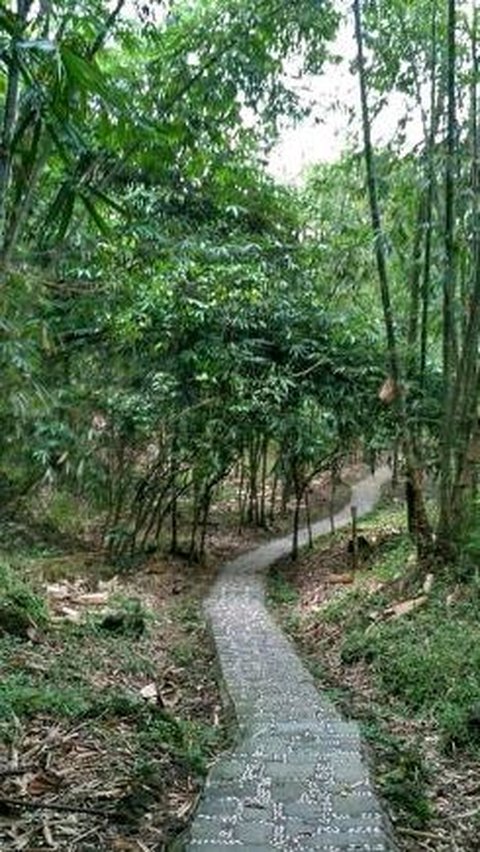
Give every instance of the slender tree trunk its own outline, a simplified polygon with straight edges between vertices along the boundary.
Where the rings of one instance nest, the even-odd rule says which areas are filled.
[[[423,232],[426,215],[427,198],[422,190],[419,198],[416,224],[413,243],[412,262],[410,278],[410,304],[408,326],[408,338],[407,342],[408,354],[407,374],[410,379],[417,377],[418,367],[419,337],[421,302],[422,245],[424,236]]]
[[[420,360],[420,386],[423,390],[425,385],[427,354],[428,348],[428,327],[431,280],[431,268],[435,174],[435,147],[440,111],[437,107],[437,4],[435,1],[432,12],[431,37],[431,70],[430,93],[430,123],[426,140],[426,177],[427,185],[426,196],[424,229],[424,247],[421,298]]]
[[[453,453],[455,440],[454,419],[454,382],[456,363],[456,335],[454,310],[456,286],[455,209],[456,133],[456,0],[447,0],[448,15],[447,38],[447,86],[448,108],[446,150],[445,195],[445,253],[443,287],[443,339],[442,343],[443,355],[443,397],[444,403],[441,430],[440,469],[440,515],[438,535],[439,549],[448,558],[452,552],[452,497]]]
[[[335,505],[336,489],[339,477],[338,474],[338,470],[337,461],[333,460],[330,471],[330,482],[329,505],[329,517],[331,534],[334,534],[335,530]]]
[[[160,533],[159,520],[164,517],[164,506],[163,495],[160,493],[153,503],[150,510],[149,516],[145,525],[142,538],[139,547],[139,551],[146,551],[152,531],[155,530],[154,540],[156,538],[157,532]]]
[[[174,494],[171,501],[170,524],[170,551],[174,556],[178,551],[178,503],[176,494]]]
[[[368,192],[372,225],[375,244],[375,254],[387,342],[387,349],[391,376],[396,393],[395,402],[402,435],[406,462],[407,476],[411,484],[415,502],[417,545],[419,552],[422,556],[428,551],[431,541],[431,531],[417,469],[417,462],[409,426],[397,339],[391,298],[384,237],[378,195],[368,101],[366,69],[363,42],[361,0],[354,0],[353,6],[355,22],[355,30],[358,52],[358,63],[365,161],[366,165]]]
[[[206,540],[208,525],[209,515],[212,497],[212,488],[207,488],[202,500],[201,534],[200,538],[199,557],[200,561],[203,561],[205,557],[206,547]]]
[[[266,490],[267,482],[268,460],[269,441],[267,434],[263,438],[262,444],[261,481],[260,507],[259,518],[260,527],[266,527]]]
[[[393,448],[392,465],[392,488],[394,492],[398,488],[399,482],[400,455],[400,442],[397,436],[394,442]]]
[[[273,479],[271,493],[270,497],[269,518],[269,523],[272,524],[274,523],[276,510],[276,501],[278,486],[279,477],[278,474],[278,463],[274,465],[273,475]]]
[[[425,228],[425,240],[423,266],[422,286],[421,297],[421,320],[420,343],[420,386],[423,388],[425,384],[427,356],[428,346],[428,327],[430,292],[431,264],[432,236],[433,220],[433,151],[430,151],[428,155],[430,161],[427,194]]]
[[[374,246],[387,341],[387,347],[391,374],[396,390],[400,388],[401,377],[397,343],[386,260],[385,241],[382,226],[377,187],[377,181],[375,169],[367,92],[366,69],[363,44],[363,32],[360,0],[354,0],[355,27],[358,52],[358,61],[365,158],[370,209],[374,240]],[[401,395],[397,393],[397,398]]]
[[[47,162],[50,151],[50,141],[43,138],[43,122],[39,119],[34,131],[34,136],[29,157],[30,161],[29,169],[20,194],[7,219],[1,250],[1,257],[5,267],[9,264],[18,242],[22,235],[31,211],[39,179]]]
[[[246,505],[245,484],[246,480],[245,457],[245,450],[242,446],[240,458],[240,473],[238,486],[237,497],[239,520],[239,533],[243,529],[246,519]]]
[[[170,552],[175,555],[178,551],[178,506],[177,483],[178,451],[178,437],[174,430],[171,438],[170,459],[170,469],[171,491],[172,496],[170,503]]]
[[[20,68],[17,55],[17,40],[22,40],[23,26],[26,22],[30,6],[30,0],[17,0],[17,16],[22,34],[11,39],[6,87],[5,104],[3,114],[3,122],[0,137],[0,237],[3,244],[5,224],[7,216],[8,202],[13,154],[12,146],[15,128],[20,88]]]
[[[300,517],[300,513],[302,498],[301,493],[300,496],[296,495],[293,520],[293,529],[292,546],[291,557],[294,562],[298,559],[299,551],[299,539]]]
[[[454,399],[455,444],[454,449],[454,475],[451,507],[452,527],[460,532],[468,523],[471,507],[474,478],[470,469],[470,457],[471,445],[477,430],[477,410],[479,383],[478,357],[480,330],[480,207],[479,202],[480,180],[480,143],[478,89],[478,77],[480,66],[477,35],[478,19],[478,9],[474,3],[472,38],[471,130],[472,152],[471,187],[472,207],[472,230],[471,249],[472,285],[468,298],[464,300],[466,325]]]
[[[305,491],[305,495],[304,499],[305,503],[306,518],[306,522],[308,534],[308,545],[311,550],[313,547],[313,539],[311,519],[309,491],[308,486]]]
[[[189,560],[193,562],[197,554],[196,549],[197,534],[200,518],[201,509],[200,500],[200,496],[198,488],[194,488],[193,511],[190,539],[189,554]]]
[[[259,521],[258,481],[259,463],[259,453],[260,451],[259,442],[255,433],[251,438],[249,446],[249,495],[247,519],[249,523],[254,523],[258,525]]]

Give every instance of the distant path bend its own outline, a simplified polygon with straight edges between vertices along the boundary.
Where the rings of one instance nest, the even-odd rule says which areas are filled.
[[[264,572],[272,563],[290,551],[291,536],[271,542],[224,565],[206,603],[226,684],[235,706],[242,736],[241,741],[229,755],[214,766],[195,817],[186,848],[190,850],[204,849],[208,852],[225,852],[233,847],[259,852],[273,849],[336,852],[391,852],[395,847],[379,804],[372,790],[367,768],[362,758],[359,732],[356,723],[345,722],[325,696],[320,693],[289,641],[266,610],[264,598]],[[361,516],[371,510],[378,500],[382,486],[391,476],[389,468],[383,468],[354,486],[351,500]],[[349,504],[335,516],[336,528],[347,525],[351,517]],[[313,525],[314,536],[329,532],[330,522],[328,518]],[[307,542],[307,531],[302,531],[300,543]]]

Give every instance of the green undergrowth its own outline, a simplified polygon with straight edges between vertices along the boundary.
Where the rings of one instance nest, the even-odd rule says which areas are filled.
[[[431,771],[422,742],[427,731],[439,754],[446,757],[463,752],[471,759],[480,759],[480,588],[474,578],[460,586],[447,576],[436,576],[425,603],[410,613],[394,618],[387,611],[400,602],[423,594],[421,582],[415,589],[401,582],[411,569],[413,557],[412,544],[403,527],[402,509],[384,506],[361,524],[367,539],[375,542],[369,559],[360,572],[354,585],[340,588],[322,606],[297,605],[302,566],[293,570],[286,564],[273,572],[270,584],[270,598],[285,626],[297,641],[314,675],[335,701],[359,718],[376,755],[379,784],[383,794],[397,812],[401,811],[413,828],[423,827],[433,815],[427,787]],[[328,565],[329,543],[324,539],[316,544],[319,559]],[[344,538],[346,545],[347,533],[338,533],[332,540],[333,546]]]
[[[27,581],[4,559],[0,563],[0,634],[22,636],[27,637],[29,632],[39,626],[44,627],[48,621],[48,612],[44,600],[35,590],[31,583]]]
[[[181,784],[188,790],[204,776],[213,757],[230,743],[230,724],[222,709],[213,645],[197,599],[186,596],[177,597],[154,612],[139,599],[116,593],[109,601],[109,615],[91,610],[79,624],[55,620],[49,612],[40,578],[35,581],[35,557],[21,561],[4,554],[0,562],[0,753],[5,762],[12,748],[20,754],[25,738],[35,736],[48,742],[49,731],[57,730],[66,736],[71,729],[102,744],[103,759],[99,760],[99,771],[128,792],[110,805],[121,818],[129,813],[140,817],[162,795],[166,802],[171,786]],[[157,696],[144,697],[141,690],[148,684],[157,687]]]

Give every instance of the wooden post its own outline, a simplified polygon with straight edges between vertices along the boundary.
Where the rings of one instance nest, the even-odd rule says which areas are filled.
[[[335,468],[335,464],[333,464],[330,473],[330,484],[329,507],[329,512],[330,528],[332,536],[335,532],[335,496],[336,484],[337,472]]]
[[[358,514],[357,506],[351,505],[352,527],[352,546],[353,568],[354,571],[357,571],[359,566],[358,538],[357,522]]]
[[[304,496],[305,503],[306,517],[308,536],[308,545],[309,549],[313,549],[313,538],[311,520],[310,506],[309,495],[309,491],[308,486],[305,491],[305,498]]]

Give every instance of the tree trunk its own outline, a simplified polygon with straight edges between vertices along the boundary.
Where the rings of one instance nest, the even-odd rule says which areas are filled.
[[[411,483],[415,511],[417,515],[415,526],[417,533],[417,548],[423,557],[431,544],[431,532],[422,491],[419,487],[420,480],[417,469],[418,463],[415,455],[414,446],[410,430],[402,379],[402,374],[391,298],[384,237],[378,195],[368,102],[366,69],[364,56],[361,5],[360,0],[354,0],[355,33],[358,51],[358,64],[361,106],[368,193],[372,226],[375,244],[375,254],[384,320],[391,377],[396,391],[395,401],[404,450],[408,478]]]
[[[300,496],[296,495],[295,499],[295,503],[293,521],[293,529],[292,546],[291,557],[294,562],[298,559],[299,551],[299,538],[300,516],[300,511],[302,499],[302,493]]]
[[[249,491],[247,519],[249,523],[258,525],[259,521],[258,481],[259,461],[259,443],[255,434],[251,438],[249,446]]]
[[[445,194],[445,268],[443,280],[443,335],[442,344],[443,366],[443,398],[444,402],[441,429],[440,464],[440,515],[438,533],[438,549],[448,560],[452,554],[455,534],[452,522],[453,453],[455,441],[454,419],[455,395],[454,382],[456,363],[455,293],[456,289],[455,212],[455,182],[457,146],[456,139],[456,0],[448,0],[447,53],[447,86],[448,108],[446,151]]]
[[[206,549],[206,539],[208,526],[208,522],[212,496],[212,488],[208,487],[205,492],[202,499],[201,535],[200,538],[199,559],[202,563],[204,561]]]
[[[11,39],[5,100],[2,129],[0,136],[0,238],[3,245],[8,203],[8,196],[10,185],[13,151],[12,146],[15,129],[18,103],[20,91],[20,67],[16,51],[16,42],[23,37],[23,28],[26,22],[30,5],[29,0],[17,0],[17,15],[19,26],[17,35]]]
[[[239,519],[239,532],[241,532],[246,522],[246,490],[245,486],[246,480],[245,453],[244,447],[242,447],[240,456],[239,471],[239,479],[237,495],[237,499]]]
[[[480,68],[477,39],[478,11],[475,3],[472,33],[472,63],[473,69],[471,91],[471,120],[472,164],[471,175],[472,219],[473,223],[471,245],[472,288],[468,299],[464,300],[466,325],[454,399],[455,442],[454,447],[454,474],[451,507],[451,525],[459,535],[468,524],[471,512],[475,477],[473,471],[472,446],[478,427],[477,407],[479,394],[479,378],[478,357],[480,329],[480,208],[478,195],[480,188],[480,143],[478,97],[478,75]]]
[[[313,539],[311,519],[309,492],[308,487],[305,491],[305,498],[306,522],[308,534],[308,545],[309,549],[313,549]]]
[[[331,534],[334,534],[335,530],[335,500],[337,483],[339,478],[338,475],[337,463],[335,460],[332,464],[330,472],[330,483],[329,506],[329,517]]]
[[[276,463],[274,467],[273,475],[273,479],[271,493],[270,497],[269,518],[269,523],[273,524],[275,519],[276,501],[279,477],[278,476],[278,463]]]
[[[269,443],[268,436],[263,436],[262,444],[261,481],[260,507],[259,518],[259,523],[261,527],[266,527],[266,489],[267,483],[268,461],[268,455]]]

